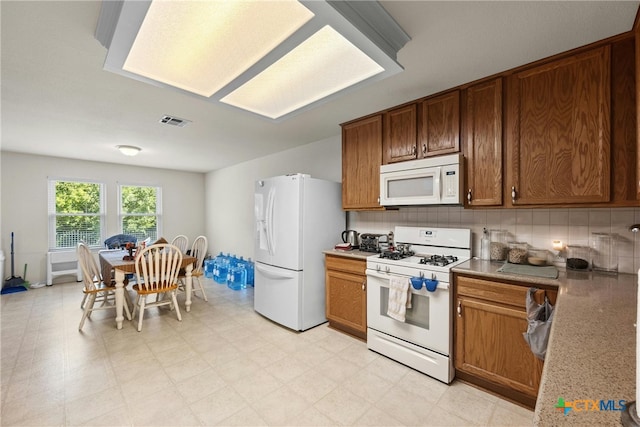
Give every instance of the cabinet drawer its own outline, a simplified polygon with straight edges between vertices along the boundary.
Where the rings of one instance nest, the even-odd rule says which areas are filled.
[[[525,309],[526,307],[526,296],[529,286],[521,286],[513,284],[508,284],[467,277],[457,277],[456,284],[458,294],[508,305]],[[544,302],[545,290],[539,289],[535,294],[535,300],[539,303]]]
[[[366,265],[366,261],[352,258],[338,256],[326,255],[326,266],[325,264],[327,270],[334,270],[347,272],[360,275],[365,275]]]

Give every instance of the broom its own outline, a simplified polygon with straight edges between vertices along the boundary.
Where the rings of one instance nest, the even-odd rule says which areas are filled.
[[[12,231],[11,236],[11,277],[7,278],[4,283],[1,293],[2,294],[17,292],[26,291],[27,289],[25,285],[27,282],[21,277],[15,276],[14,271],[14,234]],[[25,276],[26,274],[26,263],[25,265]]]

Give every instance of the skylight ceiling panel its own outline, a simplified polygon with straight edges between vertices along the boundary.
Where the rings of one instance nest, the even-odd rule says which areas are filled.
[[[382,73],[384,69],[331,27],[326,26],[268,68],[220,101],[270,118],[275,119],[376,75]]]
[[[241,74],[280,44],[312,18],[314,14],[297,1],[269,1],[265,2],[241,1],[154,1],[150,5],[123,66],[124,70],[206,97],[211,96]]]

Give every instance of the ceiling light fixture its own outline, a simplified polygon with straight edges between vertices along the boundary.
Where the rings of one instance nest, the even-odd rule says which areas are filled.
[[[104,69],[158,86],[167,87],[195,96],[237,107],[279,121],[362,85],[385,78],[403,70],[396,60],[397,51],[410,39],[377,1],[302,1],[290,0],[274,2],[176,1],[125,0],[121,1],[103,1],[95,37],[108,49]]]
[[[141,150],[142,149],[136,146],[126,145],[118,145],[117,148],[121,153],[127,156],[134,156],[138,154]]]

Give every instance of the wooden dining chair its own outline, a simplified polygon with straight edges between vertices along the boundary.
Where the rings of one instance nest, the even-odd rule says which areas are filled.
[[[204,276],[203,265],[204,260],[208,247],[208,241],[206,237],[201,235],[195,239],[191,248],[190,255],[196,258],[196,260],[193,266],[192,275],[192,294],[196,296],[196,292],[200,292],[203,299],[208,302],[208,299],[202,283],[202,277]],[[185,272],[181,270],[180,281],[180,289],[186,292],[186,277]],[[196,285],[196,280],[197,282],[197,288]]]
[[[178,276],[183,256],[179,248],[173,245],[165,243],[148,246],[137,253],[135,261],[136,283],[133,288],[137,293],[137,297],[133,312],[133,318],[139,309],[137,330],[141,332],[144,313],[146,308],[168,305],[175,310],[177,318],[181,322],[181,315],[176,298],[176,292],[178,288]],[[148,295],[157,295],[155,301],[147,301]],[[165,299],[164,296],[171,296]]]
[[[187,236],[183,235],[178,235],[172,240],[171,244],[179,248],[181,252],[181,253],[185,254],[188,248],[188,243],[189,241]]]
[[[94,257],[89,248],[85,243],[79,243],[77,247],[78,262],[82,271],[83,279],[83,302],[80,304],[83,309],[83,314],[78,329],[82,330],[85,320],[90,317],[92,312],[96,310],[115,309],[115,287],[109,279],[105,284],[102,277],[101,272]],[[132,319],[130,311],[125,299],[124,309],[128,319]],[[96,307],[97,301],[102,303]]]

